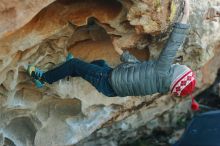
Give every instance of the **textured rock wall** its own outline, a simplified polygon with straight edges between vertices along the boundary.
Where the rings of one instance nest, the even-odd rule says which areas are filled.
[[[1,38],[8,35],[24,25],[40,11],[40,10],[48,5],[54,1],[55,0],[31,0],[33,1],[25,0],[21,1],[17,0],[12,0],[8,1],[4,0],[0,2],[0,19],[1,17],[0,26],[1,24],[0,33],[0,38]]]
[[[126,48],[141,60],[157,58],[166,41],[170,27],[181,13],[182,1],[177,0],[173,1],[169,0],[160,1],[150,0],[123,0],[119,1],[113,0],[77,0],[41,1],[14,1],[10,3],[4,0],[0,4],[1,17],[0,42],[0,111],[0,143],[7,145],[28,146],[34,145],[38,146],[79,145],[117,145],[134,140],[143,134],[149,135],[156,128],[175,127],[179,117],[184,116],[188,111],[189,102],[187,98],[183,99],[175,98],[170,95],[164,95],[156,94],[151,96],[139,97],[112,98],[106,97],[99,93],[88,83],[80,78],[65,79],[40,89],[35,88],[25,70],[29,63],[34,64],[46,71],[63,62],[68,51],[72,52],[75,57],[88,61],[96,59],[106,59],[112,67],[120,63],[118,54],[113,50],[111,36],[117,37],[121,47]],[[214,80],[220,64],[218,60],[219,55],[220,27],[220,22],[207,22],[202,19],[202,15],[209,6],[217,4],[217,0],[191,0],[191,6],[192,10],[190,18],[191,30],[184,46],[178,53],[177,62],[189,65],[197,72],[198,81],[196,94],[208,87]]]

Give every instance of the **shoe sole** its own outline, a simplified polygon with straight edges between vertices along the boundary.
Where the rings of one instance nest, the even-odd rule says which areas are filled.
[[[27,70],[29,75],[32,76],[32,72],[35,71],[35,67],[33,66],[28,66],[28,70]]]

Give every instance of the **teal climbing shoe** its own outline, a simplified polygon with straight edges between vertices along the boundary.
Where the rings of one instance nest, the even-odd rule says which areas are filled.
[[[44,84],[42,81],[34,79],[34,83],[37,88],[41,88],[45,85]]]
[[[68,53],[66,57],[66,61],[68,61],[74,58],[72,54],[73,53]]]
[[[27,70],[28,74],[32,77],[33,81],[35,84],[37,88],[42,88],[44,85],[44,81],[42,80],[42,76],[44,72],[38,68],[32,65],[28,65],[28,69]]]

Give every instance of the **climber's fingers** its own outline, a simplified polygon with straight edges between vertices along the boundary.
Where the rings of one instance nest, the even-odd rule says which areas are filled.
[[[217,19],[216,18],[213,18],[209,20],[212,21],[217,22]]]
[[[214,17],[210,18],[205,18],[206,20],[213,21],[217,22],[217,19]]]
[[[211,9],[210,7],[206,13],[205,12],[204,19],[214,21],[218,21],[214,18],[216,17],[219,17],[220,16],[219,11],[218,13],[216,9],[212,7]]]
[[[122,55],[123,53],[123,49],[122,51],[121,45],[117,38],[113,38],[112,43],[115,50],[119,55]]]

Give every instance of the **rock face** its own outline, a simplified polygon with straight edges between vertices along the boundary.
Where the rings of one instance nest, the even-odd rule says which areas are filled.
[[[0,32],[0,38],[1,38],[8,35],[24,25],[31,19],[42,9],[54,1],[55,0],[32,0],[34,1],[25,0],[21,1],[17,0],[12,0],[8,1],[4,0],[0,2],[0,19],[1,17],[0,24],[1,25]]]
[[[26,72],[27,64],[34,64],[46,71],[65,61],[65,57],[68,51],[73,53],[75,57],[88,61],[99,59],[106,59],[113,68],[120,63],[119,57],[113,48],[111,38],[116,36],[120,45],[128,50],[141,60],[156,59],[163,47],[168,37],[169,31],[172,25],[180,16],[183,5],[181,0],[120,0],[61,0],[33,1],[29,0],[8,2],[7,0],[1,0],[0,5],[0,22],[1,26],[0,33],[0,117],[0,126],[1,130],[0,141],[1,145],[35,146],[82,145],[88,146],[105,145],[117,145],[132,141],[144,134],[149,135],[156,128],[175,127],[179,118],[183,117],[189,110],[189,98],[182,99],[176,98],[168,94],[164,95],[157,94],[143,97],[119,97],[109,98],[99,93],[87,82],[80,78],[65,79],[37,90]],[[191,0],[190,33],[183,48],[178,53],[176,62],[186,64],[196,71],[198,80],[195,95],[211,85],[220,66],[218,59],[220,54],[219,48],[220,40],[220,22],[210,22],[203,20],[202,15],[207,8],[207,4],[216,5],[218,0]]]

